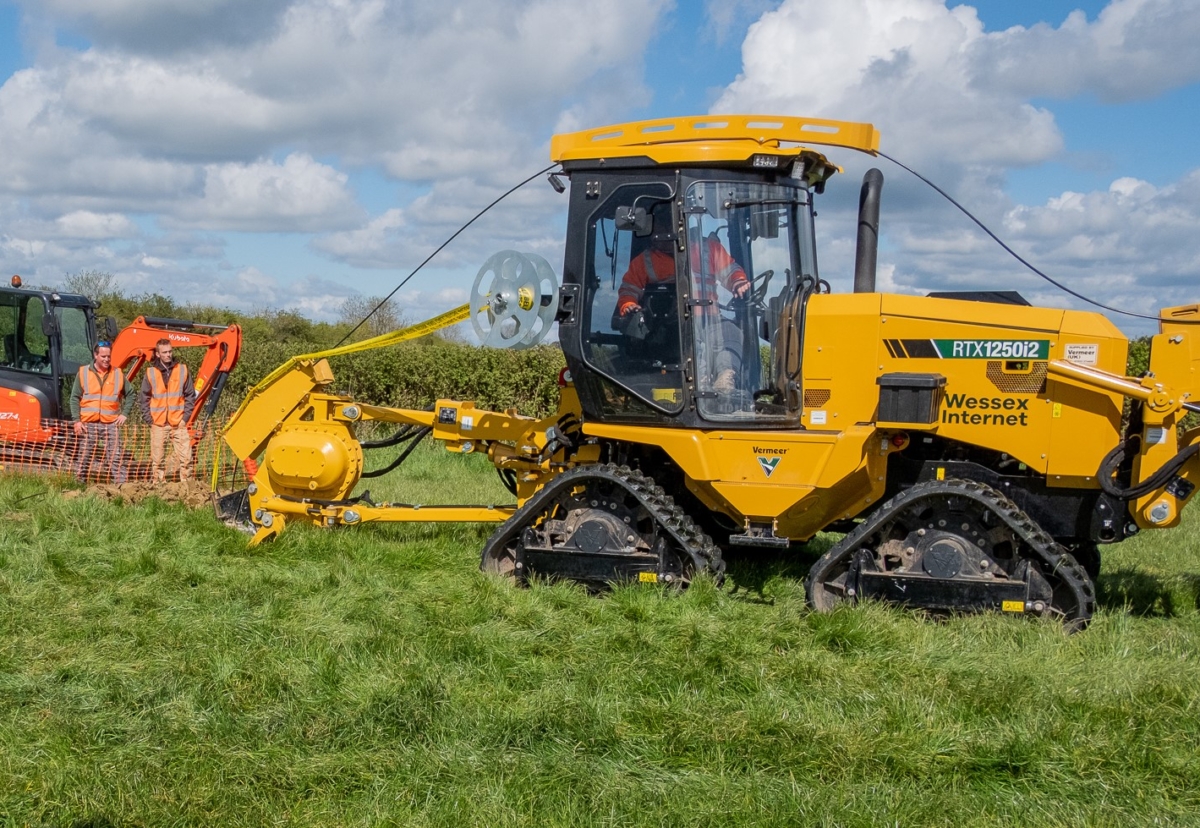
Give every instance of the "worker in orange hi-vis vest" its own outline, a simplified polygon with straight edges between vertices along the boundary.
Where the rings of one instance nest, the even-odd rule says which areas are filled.
[[[181,481],[193,478],[191,438],[187,424],[195,404],[197,394],[187,366],[173,360],[173,346],[169,339],[163,338],[156,343],[154,358],[148,366],[141,384],[140,401],[143,415],[151,424],[151,462],[153,479],[157,482],[165,482],[169,472],[173,475],[177,467]],[[171,457],[164,466],[165,447],[169,441],[172,447]]]
[[[126,413],[132,401],[131,388],[121,369],[111,367],[111,344],[101,341],[93,349],[93,364],[79,367],[70,398],[70,407],[75,435],[80,438],[73,465],[73,473],[84,482],[104,477],[118,486],[126,482],[127,474],[121,460],[123,452],[118,428],[127,420]],[[100,474],[94,474],[91,469],[93,456],[102,442],[104,449]]]

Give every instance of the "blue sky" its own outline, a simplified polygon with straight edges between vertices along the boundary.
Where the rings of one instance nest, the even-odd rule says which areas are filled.
[[[1200,299],[1195,120],[1200,108],[1200,5],[1193,0],[1116,0],[1112,2],[883,0],[615,0],[608,3],[396,0],[43,0],[7,1],[0,13],[0,267],[47,285],[84,270],[109,271],[124,289],[246,309],[290,308],[318,318],[335,318],[348,296],[385,294],[450,233],[497,194],[544,165],[552,132],[636,119],[711,112],[765,112],[873,121],[886,151],[937,180],[1021,252],[1055,277],[1100,301],[1143,313]],[[823,275],[836,286],[848,284],[857,178],[873,163],[885,172],[881,286],[909,294],[938,289],[1017,287],[1039,304],[1081,306],[1026,274],[933,193],[888,163],[831,151],[847,172],[820,203]],[[477,268],[493,251],[509,247],[541,253],[560,270],[564,202],[540,182],[523,190],[466,233],[398,295],[404,314],[419,319],[464,301]],[[1148,324],[1113,317],[1128,333],[1146,333]]]

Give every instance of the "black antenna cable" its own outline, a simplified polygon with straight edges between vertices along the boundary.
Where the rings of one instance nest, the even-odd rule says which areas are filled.
[[[927,178],[896,159],[880,151],[878,155],[890,161],[908,172],[929,186],[949,201],[1005,250],[1028,269],[1052,285],[1084,302],[1107,311],[1136,318],[1159,322],[1170,322],[1174,324],[1200,324],[1200,320],[1165,320],[1161,317],[1138,313],[1109,306],[1092,299],[1055,280],[1033,265],[1010,247],[969,211],[941,188]]]
[[[465,223],[450,236],[416,267],[351,330],[333,347],[339,347],[344,343],[363,325],[414,276],[430,261],[456,238],[477,220],[501,201],[536,178],[548,173],[559,165],[556,163],[530,176],[503,193],[481,210]]]

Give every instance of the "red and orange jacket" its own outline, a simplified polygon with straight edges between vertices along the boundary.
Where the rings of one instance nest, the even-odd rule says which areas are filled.
[[[620,316],[628,306],[640,305],[641,298],[647,286],[655,284],[673,283],[675,279],[675,263],[672,255],[656,248],[651,248],[634,258],[622,279],[618,294],[616,316]],[[716,238],[706,238],[703,243],[705,247],[703,251],[707,259],[707,273],[712,274],[719,283],[726,288],[732,290],[736,284],[747,280],[745,272]],[[701,251],[699,243],[692,242],[689,250],[695,271]]]

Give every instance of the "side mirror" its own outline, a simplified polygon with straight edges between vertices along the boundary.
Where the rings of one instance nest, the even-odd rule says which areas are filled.
[[[105,339],[110,342],[115,341],[118,332],[115,320],[113,317],[109,316],[105,318],[104,325]]]
[[[47,312],[41,318],[41,329],[44,336],[51,338],[59,334],[59,330],[57,321],[52,312]]]
[[[632,231],[635,237],[645,237],[651,235],[653,224],[652,216],[642,207],[629,207],[623,206],[617,208],[615,215],[615,225],[618,230],[627,231]]]

